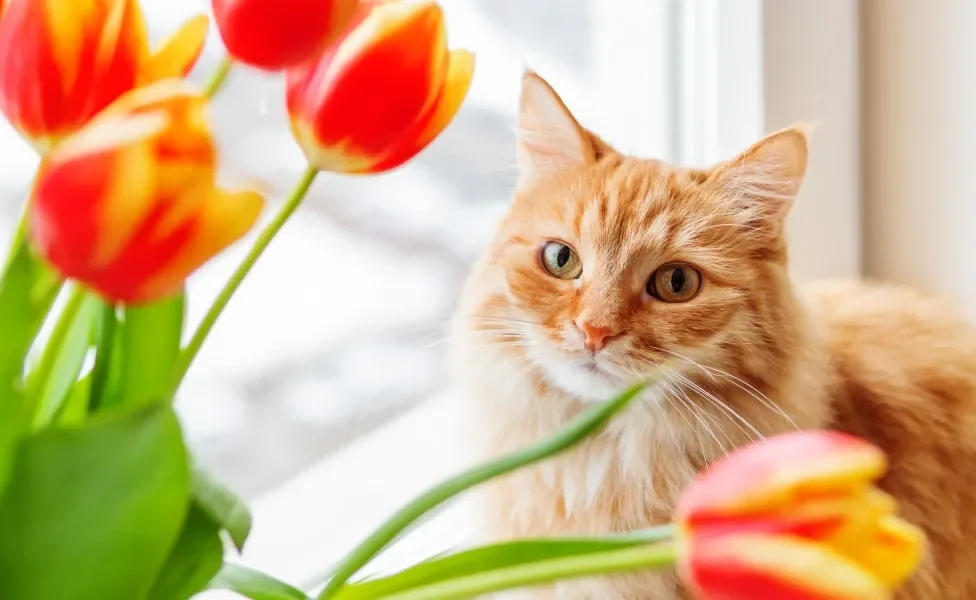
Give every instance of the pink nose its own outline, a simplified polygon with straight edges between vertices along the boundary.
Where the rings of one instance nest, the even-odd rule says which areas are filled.
[[[577,318],[575,322],[576,326],[582,331],[585,337],[584,345],[586,349],[594,352],[602,349],[613,339],[618,337],[622,334],[619,330],[609,327],[597,326]]]

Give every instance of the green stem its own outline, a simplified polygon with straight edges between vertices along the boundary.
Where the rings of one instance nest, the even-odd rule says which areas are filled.
[[[309,165],[298,183],[277,214],[259,235],[250,251],[225,285],[203,318],[186,347],[182,352],[179,360],[173,392],[177,389],[210,332],[224,309],[238,288],[252,268],[279,231],[298,208],[312,184],[319,171],[315,168]]]
[[[50,379],[58,359],[59,354],[73,324],[78,312],[82,307],[87,295],[86,291],[79,286],[74,286],[47,342],[37,365],[28,378],[28,393],[30,410],[33,411],[46,382]]]
[[[349,579],[411,524],[432,509],[453,497],[474,486],[527,465],[537,462],[568,449],[599,429],[615,414],[626,406],[643,389],[644,383],[634,386],[612,400],[593,407],[579,416],[548,438],[529,447],[468,470],[429,489],[397,512],[349,553],[337,566],[334,574],[318,597],[321,600],[332,598]]]
[[[88,412],[94,412],[101,406],[105,392],[105,388],[112,361],[112,356],[115,345],[115,336],[117,320],[115,305],[111,302],[100,300],[99,329],[94,365],[92,371],[89,398],[89,405]]]
[[[579,556],[573,556],[519,565],[472,575],[455,580],[432,584],[411,590],[382,596],[378,600],[444,600],[476,597],[491,592],[553,582],[558,580],[639,570],[658,569],[672,566],[676,559],[676,548],[673,542],[668,542]]]
[[[369,578],[343,586],[334,600],[361,600],[385,597],[390,594],[403,593],[419,588],[460,581],[469,577],[510,568],[577,556],[591,557],[597,554],[672,541],[677,536],[677,528],[673,523],[630,532],[607,534],[595,537],[589,536],[526,538],[471,548],[426,559],[398,572],[385,576]],[[317,579],[310,587],[317,587],[322,581]]]
[[[232,59],[228,56],[223,59],[210,77],[204,88],[204,95],[209,98],[214,97],[224,85],[233,65]]]
[[[19,219],[10,244],[4,268],[4,274],[10,268],[10,264],[22,247],[26,242],[27,234],[29,223],[29,213],[28,206],[24,207]]]

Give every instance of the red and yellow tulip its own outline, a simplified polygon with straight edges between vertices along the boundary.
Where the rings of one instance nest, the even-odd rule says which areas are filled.
[[[78,280],[110,299],[129,303],[157,299],[179,291],[185,279],[203,263],[241,237],[255,224],[264,203],[260,195],[251,191],[227,192],[215,186],[215,146],[205,119],[206,99],[173,78],[124,94],[84,128],[55,147],[41,165],[29,214],[31,245],[64,275]]]
[[[872,485],[886,470],[886,458],[878,448],[860,439],[834,432],[816,431],[784,435],[742,448],[695,480],[683,495],[676,515],[682,532],[680,568],[685,579],[702,600],[750,600],[758,597],[785,600],[851,600],[886,599],[912,573],[920,560],[924,541],[922,532],[897,517],[895,501]]]
[[[8,0],[0,26],[0,109],[17,129],[40,150],[45,150],[55,141],[78,129],[119,96],[137,86],[165,78],[186,75],[201,52],[207,32],[207,18],[202,15],[193,18],[161,44],[154,52],[150,52],[146,21],[137,0]]]
[[[235,59],[251,66],[270,71],[279,71],[303,63],[319,53],[348,26],[360,0],[213,0],[214,17],[228,53]]]
[[[363,3],[349,28],[338,41],[314,61],[289,71],[287,77],[287,103],[293,133],[311,165],[324,170],[347,173],[377,173],[397,167],[424,149],[453,119],[467,94],[474,71],[474,54],[465,50],[448,50],[443,11],[434,1],[373,1]]]

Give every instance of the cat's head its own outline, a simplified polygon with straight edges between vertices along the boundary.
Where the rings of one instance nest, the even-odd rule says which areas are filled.
[[[552,88],[536,74],[525,73],[520,106],[518,140],[519,181],[514,201],[486,257],[487,271],[498,279],[497,290],[485,307],[494,317],[481,318],[479,328],[506,331],[516,348],[550,384],[587,400],[604,399],[659,365],[676,365],[686,359],[720,367],[734,360],[760,359],[770,337],[779,334],[785,303],[790,297],[783,223],[805,172],[807,156],[807,138],[801,129],[787,129],[768,136],[733,158],[706,170],[681,169],[659,161],[623,156],[580,126]]]

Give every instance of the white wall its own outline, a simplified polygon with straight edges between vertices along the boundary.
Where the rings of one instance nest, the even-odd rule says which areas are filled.
[[[861,213],[858,14],[858,3],[853,0],[764,0],[762,14],[763,70],[765,130],[769,132],[799,121],[813,121],[818,123],[812,138],[810,160],[807,178],[789,220],[793,273],[802,280],[861,275]],[[897,0],[891,4],[913,4]]]
[[[973,263],[976,235],[976,35],[976,3],[969,0],[941,0],[933,2],[866,0],[862,8],[864,67],[865,269],[868,276],[912,284],[927,290],[950,294],[961,300],[971,316],[976,316],[976,268]]]
[[[819,122],[813,137],[807,178],[789,221],[792,272],[799,280],[859,276],[861,272],[861,215],[858,10],[855,0],[681,0],[678,63],[677,115],[680,122],[677,158],[681,163],[708,164],[733,156],[765,134],[797,122]]]

